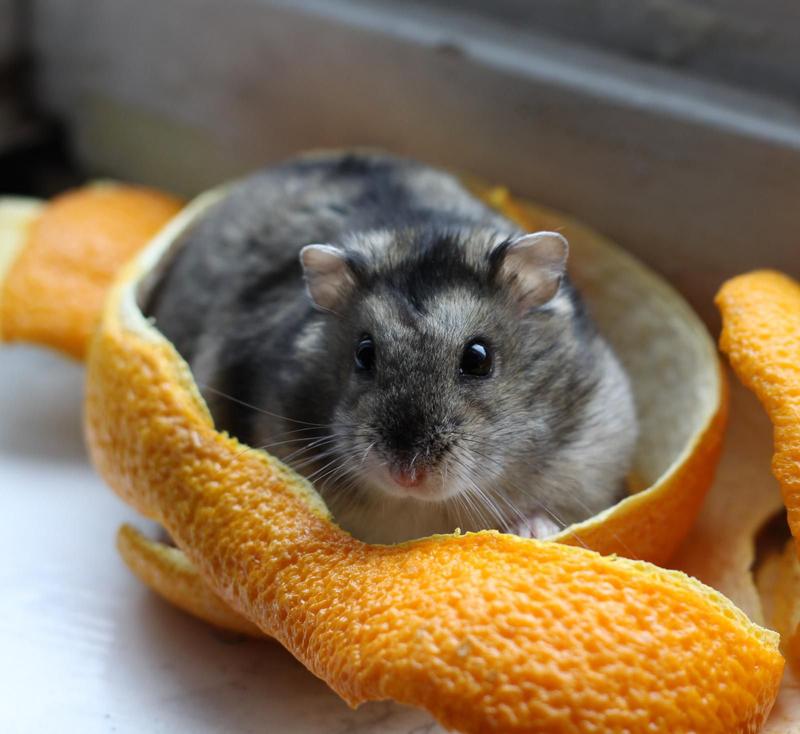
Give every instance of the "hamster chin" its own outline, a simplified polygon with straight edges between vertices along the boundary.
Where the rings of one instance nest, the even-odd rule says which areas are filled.
[[[446,456],[441,458],[435,465],[427,465],[421,461],[417,461],[410,465],[402,461],[382,461],[372,454],[364,463],[359,473],[360,484],[369,491],[392,497],[403,499],[411,498],[420,502],[432,504],[449,500],[458,496],[465,490],[465,483]]]
[[[411,470],[389,469],[387,463],[375,457],[364,462],[348,491],[342,492],[341,486],[322,492],[338,524],[359,539],[372,543],[396,543],[436,534],[489,528],[504,529],[502,519],[491,510],[492,503],[471,493],[469,486],[449,469],[446,458],[438,466]]]

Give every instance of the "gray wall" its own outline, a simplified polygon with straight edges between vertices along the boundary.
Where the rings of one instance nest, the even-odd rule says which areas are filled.
[[[490,16],[516,26],[549,32],[599,48],[610,50],[633,59],[667,66],[704,77],[780,96],[800,106],[800,4],[795,0],[493,0],[433,0],[436,4]]]
[[[378,145],[508,184],[513,190],[575,214],[637,252],[685,290],[708,317],[712,292],[723,276],[766,264],[800,274],[800,113],[786,101],[730,87],[517,28],[435,8],[339,0],[255,1],[166,0],[158,3],[91,0],[36,0],[35,31],[40,99],[70,122],[81,156],[93,172],[148,182],[189,194],[299,150],[323,146]]]

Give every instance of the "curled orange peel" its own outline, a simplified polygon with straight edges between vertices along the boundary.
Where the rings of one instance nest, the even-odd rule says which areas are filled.
[[[758,271],[735,278],[724,284],[716,299],[723,321],[720,346],[740,380],[755,393],[764,407],[774,427],[774,451],[772,470],[781,487],[788,514],[789,525],[796,540],[800,537],[800,284],[787,276],[771,271]]]
[[[723,285],[716,299],[723,321],[720,346],[741,382],[755,393],[772,422],[774,449],[772,471],[780,485],[791,530],[795,540],[794,547],[789,546],[783,554],[773,559],[762,577],[772,570],[775,578],[766,596],[771,609],[770,618],[772,625],[782,633],[784,650],[795,666],[800,665],[800,569],[797,558],[800,539],[800,284],[786,275],[770,271],[758,271],[734,278]]]
[[[89,354],[86,420],[89,446],[95,464],[112,487],[131,504],[166,527],[192,566],[123,530],[119,541],[129,563],[148,558],[139,574],[158,588],[184,572],[185,589],[172,600],[195,602],[199,594],[212,593],[244,619],[275,638],[350,703],[387,698],[428,709],[443,725],[467,732],[755,732],[760,728],[775,698],[783,666],[775,635],[754,625],[724,597],[684,575],[637,561],[600,555],[584,548],[487,532],[433,537],[395,546],[366,546],[333,524],[324,505],[310,484],[264,452],[248,449],[215,429],[185,362],[141,314],[136,298],[161,258],[199,211],[214,199],[212,193],[181,214],[123,274],[109,296]],[[715,359],[703,358],[704,340],[685,340],[696,361],[669,361],[675,337],[660,356],[665,382],[701,372],[691,397],[703,409],[692,411],[689,426],[670,423],[673,413],[662,410],[665,448],[642,452],[637,470],[648,482],[648,472],[671,478],[662,493],[684,499],[662,505],[661,526],[677,521],[677,532],[646,523],[638,531],[660,534],[668,544],[681,536],[683,519],[671,514],[699,503],[710,476],[724,412],[724,391]],[[651,538],[641,542],[614,508],[577,529],[581,537],[663,554]],[[600,269],[594,282],[589,264],[576,278],[590,296],[613,272]],[[647,506],[646,490],[620,504],[627,514]],[[639,406],[646,414],[660,399],[639,386]],[[700,452],[702,464],[677,481],[682,467]],[[682,329],[683,315],[671,313],[683,338],[699,331]],[[641,367],[633,357],[626,365],[636,379]],[[527,216],[546,220],[550,215],[526,208]],[[694,480],[689,504],[680,489]],[[567,232],[580,253],[581,233]],[[632,336],[642,339],[646,321]],[[166,576],[152,580],[160,565]]]
[[[26,232],[24,246],[12,247],[9,242],[4,248],[7,272],[4,279],[3,254],[0,254],[0,337],[6,341],[25,341],[46,345],[77,359],[83,359],[88,342],[96,326],[109,286],[121,268],[183,205],[179,199],[164,193],[139,187],[100,183],[61,195],[45,206],[30,200],[6,200],[6,223],[14,213],[23,219],[16,228],[8,226],[6,231]]]
[[[559,544],[525,540],[492,532],[435,537],[396,546],[368,546],[350,537],[331,522],[317,495],[306,482],[263,452],[243,451],[237,440],[215,432],[184,363],[131,305],[134,293],[130,281],[114,291],[90,356],[87,407],[90,446],[98,468],[116,490],[164,525],[213,589],[245,617],[276,638],[349,703],[388,698],[427,709],[446,726],[465,731],[539,732],[649,730],[661,718],[664,731],[750,731],[759,726],[771,705],[783,667],[774,635],[754,626],[722,596],[678,573]]]
[[[130,525],[122,525],[117,536],[117,549],[129,569],[147,586],[178,608],[217,627],[230,631],[255,637],[264,635],[258,627],[233,611],[221,598],[212,592],[183,552],[179,549],[148,538]]]

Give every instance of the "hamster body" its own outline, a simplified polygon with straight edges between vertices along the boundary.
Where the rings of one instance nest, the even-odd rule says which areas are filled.
[[[218,428],[286,460],[315,483],[341,527],[368,542],[395,542],[438,532],[491,528],[539,537],[607,508],[621,497],[637,434],[635,411],[627,376],[593,324],[565,273],[566,243],[557,233],[527,234],[471,196],[452,176],[418,163],[375,153],[347,153],[301,158],[267,169],[233,185],[189,230],[144,308],[190,365]]]

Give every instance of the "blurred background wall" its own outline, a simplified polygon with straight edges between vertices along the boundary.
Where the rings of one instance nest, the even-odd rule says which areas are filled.
[[[24,146],[13,142],[12,125],[2,121],[2,184],[6,192],[49,194],[86,177],[113,176],[165,187],[188,195],[299,150],[325,146],[376,145],[478,175],[575,214],[623,243],[688,291],[702,294],[700,306],[708,315],[710,294],[697,286],[758,265],[771,265],[798,273],[800,259],[800,6],[789,0],[461,0],[434,0],[419,3],[346,0],[0,0],[0,50],[4,72],[3,105],[33,130]]]
[[[474,12],[488,11],[494,17],[521,28],[547,31],[559,36],[622,55],[634,60],[663,65],[727,83],[777,95],[800,104],[800,5],[794,0],[505,0],[493,3],[482,0],[437,0],[438,4],[454,9],[468,9]]]

